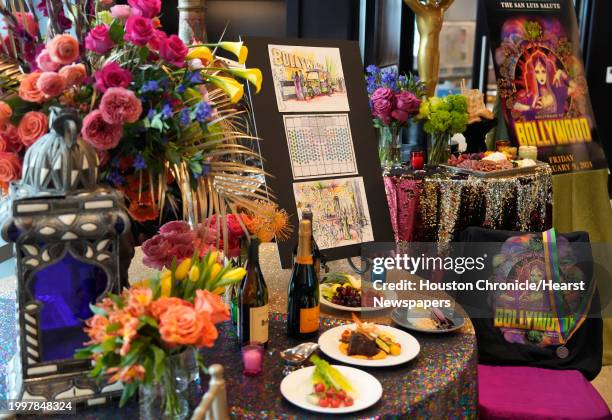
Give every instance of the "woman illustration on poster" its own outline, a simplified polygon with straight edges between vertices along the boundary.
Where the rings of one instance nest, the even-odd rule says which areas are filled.
[[[297,100],[304,100],[303,85],[303,80],[300,72],[296,71],[294,74],[293,78],[295,89]]]
[[[529,119],[540,117],[558,118],[565,114],[567,102],[574,90],[574,83],[563,69],[558,68],[556,60],[552,59],[539,49],[526,60],[523,67],[522,78],[523,90],[519,91],[514,109],[522,113]]]

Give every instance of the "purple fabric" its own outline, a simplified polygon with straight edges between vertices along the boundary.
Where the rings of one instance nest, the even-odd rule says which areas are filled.
[[[498,366],[478,365],[479,394],[480,419],[527,419],[531,420],[558,419],[612,419],[612,415],[605,402],[588,380],[579,372],[575,370],[555,370],[527,367]]]

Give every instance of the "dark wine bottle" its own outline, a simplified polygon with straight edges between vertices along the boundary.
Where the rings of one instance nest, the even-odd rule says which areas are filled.
[[[311,237],[311,243],[313,263],[317,278],[321,279],[321,268],[324,267],[327,272],[326,262],[324,257],[319,248],[313,235]],[[306,207],[302,213],[302,219],[310,221],[312,226],[313,214],[310,208]],[[297,253],[297,244],[293,251],[293,255],[294,263]]]
[[[261,271],[259,263],[259,240],[253,236],[250,243],[246,267],[246,274],[241,284],[238,299],[239,303],[238,308],[238,335],[242,344],[250,342],[258,342],[265,345],[268,341],[269,337],[269,308],[268,304],[269,300],[268,289]]]
[[[312,225],[310,220],[301,219],[299,226],[299,239],[297,252],[289,285],[288,296],[288,309],[287,330],[288,336],[298,338],[309,338],[317,334],[319,327],[319,281],[314,266],[313,261],[311,239],[312,241]]]

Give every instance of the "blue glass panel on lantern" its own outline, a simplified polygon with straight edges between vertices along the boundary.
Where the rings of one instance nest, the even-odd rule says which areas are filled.
[[[41,302],[42,306],[39,320],[41,336],[42,361],[48,361],[73,358],[75,349],[83,347],[83,343],[89,339],[83,331],[84,321],[92,315],[89,304],[94,302],[105,291],[108,279],[105,271],[99,266],[77,260],[68,252],[61,260],[36,272],[30,284],[30,290],[35,299]]]

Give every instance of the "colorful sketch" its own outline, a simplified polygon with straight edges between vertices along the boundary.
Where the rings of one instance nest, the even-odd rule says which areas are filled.
[[[310,112],[333,111],[349,111],[345,82],[339,48],[333,48],[276,45],[275,45],[269,45],[268,47],[274,84],[279,112]]]
[[[334,179],[294,183],[293,187],[299,218],[307,206],[313,211],[313,234],[320,249],[327,249],[374,241],[369,210],[362,177]]]
[[[284,122],[294,179],[321,177],[356,174],[357,170],[348,114],[320,114],[316,115],[284,115]]]

